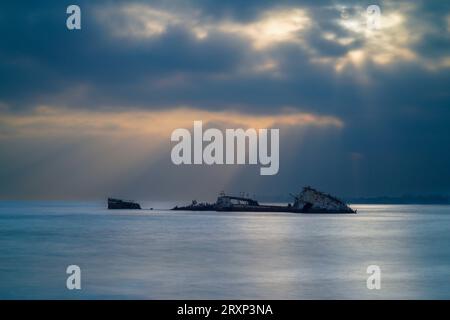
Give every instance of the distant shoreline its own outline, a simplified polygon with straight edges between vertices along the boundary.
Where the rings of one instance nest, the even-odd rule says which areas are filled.
[[[450,205],[450,197],[446,196],[407,196],[393,197],[384,196],[380,197],[368,197],[346,198],[346,202],[353,204],[395,204],[428,205],[436,205],[440,204],[445,205]]]

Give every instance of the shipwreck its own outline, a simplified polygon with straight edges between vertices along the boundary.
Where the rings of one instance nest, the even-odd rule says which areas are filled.
[[[335,197],[317,190],[309,186],[304,188],[298,195],[292,195],[294,198],[294,202],[284,206],[280,205],[271,205],[261,204],[256,200],[246,197],[240,197],[232,196],[221,193],[215,203],[199,203],[194,200],[190,205],[172,208],[172,210],[197,211],[225,211],[229,212],[233,211],[246,212],[280,212],[303,213],[323,213],[346,214],[353,214],[357,212],[351,208],[343,201]]]
[[[120,200],[121,199],[108,198],[108,209],[135,209],[140,210],[141,208],[141,206],[139,204],[132,201]]]

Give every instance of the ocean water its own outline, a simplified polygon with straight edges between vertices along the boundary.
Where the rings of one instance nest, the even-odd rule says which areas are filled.
[[[386,205],[355,205],[358,215],[307,215],[283,213],[238,213],[149,211],[107,211],[103,202],[4,202],[0,204],[0,299],[7,299],[450,299],[450,206]],[[66,267],[75,264],[81,268],[81,290],[67,290],[66,285]],[[381,290],[369,290],[366,285],[368,265],[379,265],[381,272]]]

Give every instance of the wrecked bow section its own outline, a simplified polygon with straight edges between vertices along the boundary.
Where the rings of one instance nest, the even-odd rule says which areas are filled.
[[[352,209],[345,203],[341,200],[335,197],[325,193],[319,191],[310,187],[304,187],[302,192],[298,196],[294,196],[295,200],[293,206],[297,211],[304,213],[356,213],[356,211]]]

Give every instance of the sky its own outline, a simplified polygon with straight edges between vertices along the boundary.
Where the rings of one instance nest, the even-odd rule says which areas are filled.
[[[155,200],[199,199],[212,200],[221,190],[236,194],[244,192],[266,199],[284,197],[308,185],[344,197],[416,194],[450,194],[450,1],[264,1],[260,0],[81,1],[19,1],[0,3],[0,199],[103,199],[108,196]],[[171,132],[178,127],[192,130],[194,120],[202,120],[206,128],[278,128],[280,132],[280,167],[277,176],[259,176],[259,165],[176,166],[170,161]],[[68,30],[66,9],[72,3],[81,7],[81,30]],[[367,27],[366,7],[373,4],[380,5],[381,14],[377,30]]]

